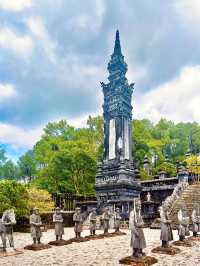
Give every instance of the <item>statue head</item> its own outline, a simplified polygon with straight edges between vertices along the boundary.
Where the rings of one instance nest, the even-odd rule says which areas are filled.
[[[55,210],[56,214],[60,214],[61,213],[61,209],[58,207],[56,207]]]
[[[9,221],[14,224],[16,223],[15,212],[14,214],[14,209],[7,209],[9,210],[5,210],[3,214],[5,216],[6,216]]]
[[[36,207],[35,206],[32,210],[33,214],[39,215],[37,214],[39,214],[39,209]]]
[[[93,208],[92,211],[92,213],[96,213],[96,208]]]
[[[187,216],[187,207],[184,202],[181,206],[181,208],[183,216]]]
[[[117,206],[116,211],[118,214],[120,211],[120,210]]]
[[[162,205],[160,209],[160,210],[164,210],[162,211],[167,212],[169,209],[169,203],[164,201],[163,203],[162,201]]]
[[[200,215],[200,207],[198,203],[194,203],[193,209],[196,210],[197,215]]]
[[[77,214],[80,214],[80,209],[81,208],[77,207],[76,206],[75,211]]]
[[[134,201],[134,208],[136,212],[139,212],[141,209],[141,200],[139,198],[135,198]]]
[[[109,208],[107,207],[105,207],[104,212],[107,213],[109,212]]]

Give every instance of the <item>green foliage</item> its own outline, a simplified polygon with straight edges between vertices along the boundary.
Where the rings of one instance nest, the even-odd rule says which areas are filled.
[[[165,171],[167,174],[167,176],[172,177],[176,176],[176,168],[174,164],[167,162],[165,162],[161,164],[154,169],[154,174],[157,174],[161,171]]]
[[[171,161],[174,165],[177,160],[184,161],[185,154],[189,146],[189,136],[191,136],[191,139],[193,150],[196,153],[200,151],[200,127],[196,122],[190,123],[182,123],[175,124],[172,122],[165,119],[161,119],[157,124],[153,125],[150,121],[146,120],[133,120],[133,143],[135,159],[139,164],[142,168],[143,159],[145,154],[152,156],[155,152],[158,157],[158,164],[162,164],[167,154]]]
[[[34,207],[36,207],[40,208],[41,213],[50,211],[54,208],[54,204],[48,191],[40,190],[37,189],[33,187],[27,188],[27,186],[23,184],[17,182],[13,180],[3,180],[1,181],[0,182],[0,213],[3,213],[6,209],[10,209],[10,208],[14,209],[15,212],[17,217],[27,216],[30,214],[30,210]]]
[[[50,193],[49,192],[45,190],[37,189],[35,187],[31,187],[27,189],[28,195],[28,200],[27,205],[29,210],[33,209],[35,207],[39,208],[40,212],[40,213],[44,213],[52,211],[55,207],[55,206]]]
[[[19,173],[17,165],[11,160],[8,160],[5,155],[5,151],[4,149],[0,147],[0,179],[18,179],[19,177]]]
[[[16,216],[20,217],[21,216],[27,215],[29,212],[27,204],[28,198],[28,194],[26,189],[25,186],[12,180],[4,180],[0,181],[0,213],[1,213],[7,209],[12,208],[15,210]]]
[[[50,192],[71,192],[79,194],[94,194],[94,181],[97,161],[103,160],[103,128],[104,124],[101,116],[94,117],[88,116],[87,127],[77,129],[71,126],[64,120],[47,124],[41,138],[35,145],[32,150],[25,153],[19,160],[17,165],[6,158],[4,149],[0,148],[0,178],[9,179],[28,178],[37,177],[31,182],[35,187],[47,190]],[[166,171],[170,176],[174,176],[176,173],[175,165],[177,160],[184,161],[186,151],[190,145],[194,153],[200,152],[200,126],[196,123],[180,123],[176,124],[163,118],[156,125],[147,119],[133,120],[132,127],[133,157],[140,171],[141,179],[144,180],[150,179],[143,170],[143,164],[144,156],[147,155],[150,162],[155,153],[158,159],[155,165],[151,165],[151,171],[153,175],[162,170]],[[166,154],[171,162],[165,163]]]
[[[33,178],[36,173],[36,166],[37,164],[34,153],[33,151],[27,151],[26,153],[19,158],[18,165],[19,174],[22,179],[26,179],[24,178],[29,177],[30,181]]]
[[[140,171],[140,180],[144,181],[146,180],[150,180],[153,178],[147,174],[142,168]]]
[[[94,193],[94,180],[96,169],[96,158],[98,157],[99,149],[101,144],[99,134],[94,130],[95,126],[95,122],[91,117],[89,124],[92,125],[88,128],[76,129],[69,126],[66,122],[62,121],[55,123],[49,123],[44,130],[44,134],[39,142],[35,145],[34,149],[35,157],[39,165],[41,166],[37,173],[38,178],[32,182],[38,187],[46,189],[51,192],[73,192],[79,194],[89,194]],[[100,123],[98,119],[96,119],[98,125]]]

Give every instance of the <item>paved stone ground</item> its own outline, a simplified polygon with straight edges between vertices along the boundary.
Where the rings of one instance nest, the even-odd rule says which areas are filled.
[[[61,266],[103,266],[115,266],[119,265],[118,260],[131,254],[131,248],[129,247],[130,239],[130,232],[127,230],[123,230],[128,234],[124,236],[109,238],[80,243],[74,243],[67,246],[57,247],[53,247],[50,249],[34,252],[25,250],[23,254],[15,256],[0,258],[0,266]],[[195,246],[190,248],[184,247],[180,247],[182,251],[181,253],[175,256],[152,254],[150,250],[160,244],[159,238],[160,232],[159,230],[144,229],[148,247],[144,250],[147,254],[158,258],[158,263],[153,265],[167,266],[188,265],[186,266],[200,265],[200,242]],[[15,243],[17,248],[22,249],[25,245],[30,244],[31,238],[29,234],[19,233],[15,233]],[[47,243],[52,240],[54,240],[54,230],[49,230],[45,232],[42,239],[43,243]],[[65,228],[65,239],[70,239],[73,235],[73,228]],[[89,235],[88,230],[84,231],[84,235]],[[174,233],[175,239],[177,239],[177,233],[175,230]],[[102,231],[98,231],[98,233],[102,233]]]

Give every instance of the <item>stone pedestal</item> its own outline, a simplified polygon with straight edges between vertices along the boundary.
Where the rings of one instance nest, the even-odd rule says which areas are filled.
[[[61,246],[68,245],[72,243],[72,240],[54,240],[56,241],[52,241],[47,244],[51,245],[56,246]]]
[[[96,184],[95,184],[98,206],[103,208],[105,206],[112,206],[113,210],[117,207],[120,208],[120,213],[123,218],[128,218],[133,202],[133,198],[139,197],[141,190],[141,186],[139,182],[134,178],[134,171],[133,167],[131,163],[127,161],[107,161],[102,164],[99,168],[96,177]]]
[[[159,261],[155,258],[150,256],[145,256],[138,258],[132,256],[128,256],[124,258],[119,261],[119,263],[124,265],[139,266],[149,266],[154,264],[158,262]]]
[[[33,244],[25,246],[24,249],[26,250],[39,251],[45,249],[51,248],[52,247],[48,244],[45,244],[41,243],[39,244]]]
[[[172,242],[172,245],[179,246],[187,247],[191,247],[195,245],[196,244],[192,243],[192,241],[188,239],[184,239],[186,240],[180,241],[180,240]]]
[[[155,253],[169,255],[175,255],[181,252],[182,251],[178,248],[172,246],[164,247],[160,246],[158,247],[157,247],[153,249],[152,248],[152,253]]]

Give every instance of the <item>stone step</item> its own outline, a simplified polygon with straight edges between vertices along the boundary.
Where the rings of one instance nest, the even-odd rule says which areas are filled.
[[[193,208],[194,203],[196,203],[200,204],[200,184],[194,184],[189,186],[188,186],[182,193],[180,197],[174,202],[172,208],[170,212],[170,218],[173,222],[173,223],[177,224],[177,214],[179,210],[181,205],[184,204],[186,205],[188,213],[191,215]]]

